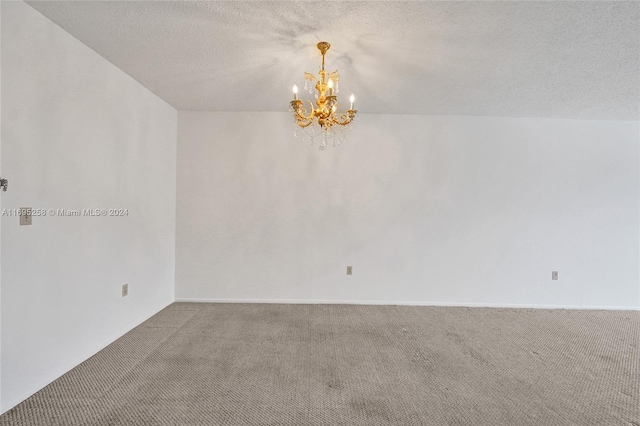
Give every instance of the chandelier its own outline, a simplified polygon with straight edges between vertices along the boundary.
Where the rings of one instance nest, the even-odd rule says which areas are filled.
[[[339,75],[337,70],[330,73],[325,70],[325,55],[330,47],[330,43],[322,41],[316,44],[322,55],[322,64],[317,76],[305,72],[305,90],[311,94],[315,94],[317,109],[310,100],[310,110],[304,108],[303,103],[298,97],[298,87],[294,84],[293,89],[294,98],[290,103],[290,112],[293,112],[296,130],[294,134],[297,138],[302,128],[302,138],[308,137],[313,145],[315,137],[320,136],[320,150],[324,150],[327,146],[329,141],[333,141],[333,145],[340,144],[344,141],[344,128],[354,121],[357,112],[354,108],[354,94],[350,95],[350,109],[345,113],[337,115],[337,95],[339,91]],[[319,127],[320,132],[316,132],[314,127]]]

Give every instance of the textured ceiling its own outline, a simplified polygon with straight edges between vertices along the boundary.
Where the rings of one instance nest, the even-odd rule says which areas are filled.
[[[640,119],[640,2],[418,2],[305,2],[129,1],[27,1],[32,6],[179,110],[246,111],[287,111],[292,84],[304,85],[303,72],[316,72],[321,58],[314,44],[323,39],[333,43],[327,57],[327,68],[340,70],[342,108],[351,91],[357,93],[357,110],[368,113],[506,116],[631,120]]]

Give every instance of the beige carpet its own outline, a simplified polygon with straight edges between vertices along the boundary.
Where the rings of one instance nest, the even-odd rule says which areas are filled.
[[[175,303],[0,418],[0,425],[200,425],[488,425],[493,426],[640,425],[640,312],[374,306],[227,304],[195,304]]]

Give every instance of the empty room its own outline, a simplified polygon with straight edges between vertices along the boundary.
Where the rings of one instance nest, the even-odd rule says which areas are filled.
[[[640,1],[46,1],[2,0],[0,10],[0,426],[225,425],[640,426]]]

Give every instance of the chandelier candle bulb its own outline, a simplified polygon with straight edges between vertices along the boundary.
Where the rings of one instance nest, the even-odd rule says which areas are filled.
[[[297,85],[293,85],[293,90],[294,100],[298,100],[298,89]]]
[[[350,110],[353,110],[355,98],[354,94],[351,94],[350,99]]]
[[[330,78],[327,84],[329,90],[329,94],[330,96],[333,95],[333,86],[334,86],[332,78],[331,80]]]

